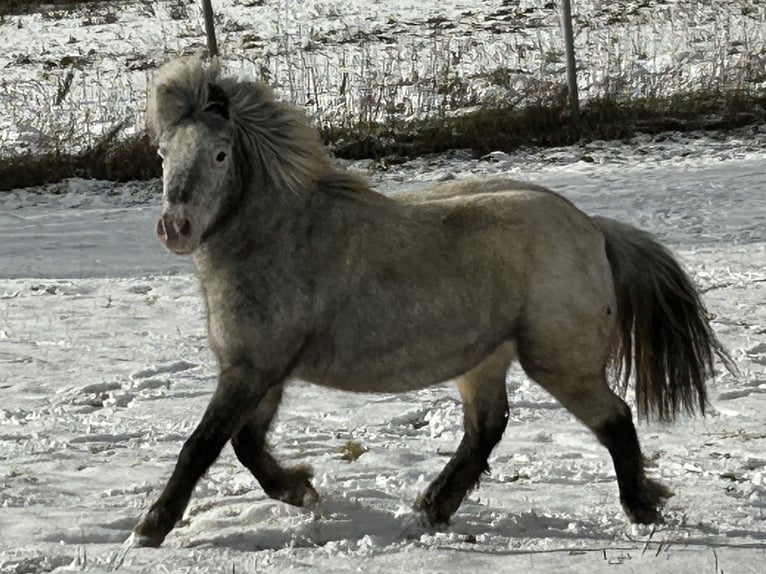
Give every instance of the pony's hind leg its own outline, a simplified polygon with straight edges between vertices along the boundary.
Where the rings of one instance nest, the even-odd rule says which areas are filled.
[[[616,473],[622,506],[632,522],[647,524],[660,521],[659,508],[664,500],[673,494],[663,485],[646,477],[644,472],[643,459],[630,409],[619,397],[614,397],[619,403],[614,415],[593,430],[600,443],[607,448],[612,458]]]
[[[616,473],[621,503],[631,521],[648,524],[661,520],[659,509],[663,501],[672,494],[664,485],[645,477],[644,462],[629,406],[609,388],[604,371],[586,376],[577,376],[570,372],[555,372],[547,368],[537,368],[522,354],[520,358],[522,365],[529,376],[559,400],[562,405],[589,428],[610,453]]]
[[[268,430],[282,398],[283,385],[278,385],[269,390],[252,417],[239,431],[232,436],[232,446],[240,462],[251,471],[267,495],[272,498],[297,506],[318,501],[318,495],[310,482],[313,472],[309,465],[299,465],[289,468],[282,467],[269,452],[266,437]]]
[[[415,507],[425,513],[429,522],[433,525],[447,522],[460,505],[467,493],[477,484],[482,473],[489,470],[487,462],[489,455],[502,436],[508,420],[508,403],[505,384],[507,370],[515,355],[514,344],[507,342],[500,346],[487,359],[457,380],[464,408],[464,435],[456,452],[443,470],[416,502]]]

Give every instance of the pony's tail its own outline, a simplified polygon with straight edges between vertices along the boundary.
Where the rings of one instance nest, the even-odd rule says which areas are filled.
[[[619,346],[615,355],[616,374],[623,394],[627,388],[630,376],[634,372],[638,416],[646,418],[651,414],[664,421],[672,421],[681,410],[692,413],[698,409],[703,415],[707,405],[706,380],[713,372],[714,356],[718,356],[732,373],[737,369],[711,329],[706,309],[690,279],[669,251],[643,231],[607,218],[595,217],[594,221],[605,236],[606,252],[612,271],[617,300],[617,318],[619,329]]]

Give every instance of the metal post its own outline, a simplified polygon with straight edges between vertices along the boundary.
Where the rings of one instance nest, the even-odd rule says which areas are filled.
[[[209,55],[211,58],[218,56],[218,50],[215,32],[214,18],[211,0],[202,0],[202,4],[205,26]]]
[[[565,45],[568,87],[571,119],[575,127],[579,127],[579,100],[577,84],[576,67],[574,48],[573,31],[570,0],[561,0],[561,14]]]

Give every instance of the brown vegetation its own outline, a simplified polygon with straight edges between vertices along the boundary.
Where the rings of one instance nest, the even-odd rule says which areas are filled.
[[[684,131],[730,129],[766,120],[766,94],[724,93],[708,93],[680,94],[667,99],[620,102],[607,98],[587,102],[582,107],[579,127],[571,123],[565,103],[529,106],[523,109],[501,108],[483,108],[464,115],[420,120],[401,126],[360,125],[350,129],[338,129],[331,126],[321,130],[325,141],[333,147],[336,155],[348,159],[395,157],[408,157],[457,149],[469,149],[479,156],[495,150],[510,152],[521,146],[552,146],[567,145],[582,141],[626,139],[640,133],[656,134],[665,131]]]
[[[7,15],[12,15],[25,14],[39,12],[48,7],[52,7],[58,10],[69,10],[85,4],[107,4],[106,0],[5,0],[0,5],[0,17]],[[116,2],[109,2],[112,4]]]
[[[117,181],[144,180],[158,177],[161,172],[161,165],[154,146],[147,135],[140,135],[118,140],[106,137],[98,144],[78,154],[69,154],[53,151],[0,158],[0,191],[4,191],[55,182],[72,177],[79,177]]]
[[[503,108],[483,108],[462,115],[415,120],[409,123],[389,124],[360,124],[343,128],[326,126],[319,128],[323,139],[337,157],[346,159],[385,158],[394,162],[421,155],[465,148],[480,156],[495,150],[509,152],[521,146],[559,146],[585,141],[625,139],[640,133],[655,134],[668,131],[723,130],[766,121],[766,95],[732,91],[680,94],[664,99],[645,99],[628,102],[618,102],[608,98],[587,102],[582,107],[580,128],[571,124],[565,102],[530,106],[521,109]],[[159,176],[161,168],[154,145],[146,135],[118,138],[116,127],[97,144],[78,154],[67,154],[56,151],[0,158],[0,191],[48,183],[71,177],[85,177],[118,181],[150,179]]]

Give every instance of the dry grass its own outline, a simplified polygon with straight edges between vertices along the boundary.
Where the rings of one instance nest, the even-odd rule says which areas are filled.
[[[133,3],[136,0],[2,0],[0,3],[0,14],[15,15],[43,12],[52,9],[58,12],[73,10],[83,6],[94,5],[109,5]]]
[[[572,125],[564,102],[528,106],[523,108],[499,107],[482,108],[460,115],[382,124],[365,122],[343,127],[326,126],[320,129],[323,139],[337,157],[346,159],[385,158],[392,163],[408,158],[456,149],[468,149],[478,156],[497,150],[510,152],[521,146],[562,146],[584,141],[625,139],[640,133],[654,134],[668,131],[726,130],[766,121],[766,92],[754,95],[740,91],[720,91],[677,94],[667,98],[640,99],[629,102],[618,102],[610,98],[593,99],[582,107],[580,126]],[[158,177],[162,171],[154,145],[146,135],[117,139],[120,126],[116,126],[95,145],[80,153],[70,154],[54,151],[0,158],[0,191],[50,183],[70,177],[84,177],[117,181],[142,180]]]
[[[345,27],[321,33],[303,26],[297,35],[286,28],[270,40],[253,34],[246,23],[224,17],[219,27],[230,45],[232,70],[272,83],[283,98],[304,107],[335,155],[346,159],[387,158],[392,161],[459,148],[481,155],[496,150],[508,152],[525,145],[552,146],[599,139],[624,139],[639,132],[652,133],[670,130],[726,129],[766,120],[766,48],[762,29],[729,14],[724,7],[715,12],[715,39],[698,38],[693,28],[674,24],[670,57],[658,63],[653,36],[669,33],[660,14],[652,34],[594,22],[580,27],[588,49],[581,51],[580,85],[585,86],[580,126],[573,126],[567,113],[562,57],[552,40],[559,30],[528,22],[527,34],[502,33],[502,49],[452,34],[442,21],[429,21],[425,44],[416,34],[397,41],[398,28],[389,22],[371,35],[358,37]],[[159,62],[141,53],[126,55],[124,74],[101,72],[97,53],[74,57],[68,54],[46,57],[42,77],[8,84],[4,116],[15,129],[0,133],[0,190],[29,186],[75,176],[124,180],[154,177],[160,173],[154,150],[145,136],[126,137],[108,127],[127,117],[134,129],[141,125],[145,81]],[[133,0],[133,5],[173,31],[163,53],[183,53],[183,43],[196,39],[195,3],[184,0]],[[83,7],[84,22],[117,14],[112,6],[122,3],[96,0],[11,0],[0,3],[0,14],[47,11],[67,19],[67,9]],[[495,19],[523,22],[524,15],[512,11]],[[695,22],[710,12],[701,8]]]
[[[364,454],[368,449],[355,441],[350,440],[345,443],[339,449],[341,461],[342,460],[349,462],[354,462]]]
[[[510,152],[521,146],[560,146],[585,141],[625,139],[640,133],[654,134],[667,131],[725,130],[766,121],[766,92],[756,95],[734,91],[730,92],[699,92],[675,95],[668,98],[643,99],[627,102],[618,102],[610,98],[601,98],[587,102],[582,106],[580,126],[572,125],[565,102],[546,105],[533,105],[520,109],[499,107],[481,108],[468,114],[415,121],[405,125],[360,125],[349,128],[325,128],[322,133],[325,141],[332,146],[336,155],[347,159],[376,158],[386,157],[392,160],[455,149],[468,149],[479,156],[496,150]]]
[[[145,180],[157,177],[161,174],[161,165],[154,146],[146,135],[136,136],[118,140],[106,136],[101,142],[82,152],[75,154],[70,154],[53,151],[0,158],[0,191],[5,191],[55,182],[72,177],[78,177],[118,181]]]
[[[0,5],[0,16],[26,14],[40,12],[51,7],[60,10],[71,10],[86,4],[107,4],[107,0],[4,0]],[[113,1],[108,4],[116,3]]]

